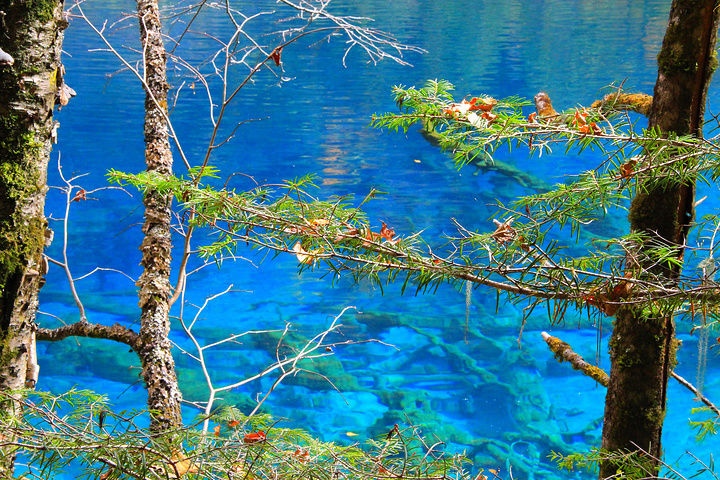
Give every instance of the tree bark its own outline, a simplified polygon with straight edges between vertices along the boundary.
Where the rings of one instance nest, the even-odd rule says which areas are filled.
[[[661,440],[666,404],[667,381],[674,366],[676,345],[673,316],[653,315],[631,309],[621,309],[617,314],[610,343],[611,369],[605,408],[602,447],[611,451],[644,449],[652,456],[645,468],[657,472],[662,455]],[[718,0],[673,0],[668,26],[658,58],[659,69],[648,127],[681,135],[702,136],[702,127],[708,84],[717,63],[714,52],[720,11]],[[646,189],[639,188],[630,208],[629,218],[632,230],[659,237],[677,248],[679,260],[683,258],[685,240],[694,215],[694,182],[667,187],[645,185]],[[655,266],[653,273],[663,275],[669,284],[674,282],[680,273],[679,269],[659,269]],[[600,468],[600,479],[614,475],[619,466],[611,462],[603,462]],[[637,271],[637,267],[648,270],[649,265],[634,265],[629,262],[627,269]]]
[[[42,275],[45,271],[42,254],[46,239],[47,223],[44,214],[47,169],[53,134],[53,110],[62,80],[60,59],[63,35],[67,22],[63,16],[63,2],[56,0],[29,2],[0,0],[0,24],[1,28],[0,43],[4,54],[0,63],[0,293],[0,391],[6,392],[34,386],[37,376],[37,365],[34,359],[35,340],[34,334],[38,292],[43,282]],[[14,451],[4,447],[0,452],[0,478],[10,477],[13,471]],[[0,413],[7,422],[21,413],[15,401],[0,402]]]
[[[172,291],[169,278],[171,263],[171,196],[149,191],[144,197],[145,219],[143,230],[145,236],[141,247],[143,272],[137,283],[139,289],[139,305],[141,309],[141,325],[140,329],[141,347],[138,353],[141,359],[144,379],[148,393],[148,406],[152,413],[151,429],[155,431],[167,430],[181,425],[181,394],[178,386],[174,360],[171,353],[169,303]],[[146,95],[144,132],[146,145],[145,156],[147,171],[170,176],[173,162],[169,141],[169,129],[167,123],[167,99],[166,62],[158,0],[138,0],[137,7],[144,58],[144,74]]]

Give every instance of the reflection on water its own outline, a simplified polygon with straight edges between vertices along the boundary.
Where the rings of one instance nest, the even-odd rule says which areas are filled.
[[[299,43],[282,52],[287,83],[265,76],[243,90],[228,123],[260,119],[242,125],[228,144],[215,152],[211,161],[226,172],[241,172],[254,177],[233,177],[233,187],[246,188],[316,172],[320,196],[355,194],[362,198],[373,187],[388,194],[367,206],[372,223],[386,222],[402,236],[422,229],[427,240],[454,230],[452,219],[471,229],[492,229],[493,204],[536,191],[518,176],[469,166],[457,170],[448,157],[429,145],[416,130],[393,135],[365,128],[372,114],[396,109],[389,92],[394,84],[421,85],[429,78],[444,78],[456,84],[458,93],[531,96],[544,89],[561,109],[589,103],[605,85],[618,80],[649,94],[655,81],[655,60],[667,18],[668,1],[429,1],[347,0],[336,10],[376,18],[375,24],[429,53],[409,56],[413,69],[384,62],[372,67],[358,51],[351,54],[342,68],[343,42]],[[562,328],[550,326],[544,312],[531,314],[518,347],[523,305],[497,304],[495,293],[481,288],[473,293],[467,332],[465,294],[443,285],[435,294],[401,296],[397,286],[352,285],[350,278],[340,278],[335,287],[317,273],[297,274],[294,258],[263,259],[247,249],[239,251],[246,258],[202,270],[190,277],[188,302],[195,305],[233,284],[237,290],[208,305],[195,328],[199,339],[208,344],[247,329],[278,329],[291,322],[293,346],[321,331],[346,305],[358,307],[343,317],[342,339],[381,341],[336,348],[335,355],[314,363],[312,369],[330,378],[342,395],[318,375],[298,375],[273,393],[264,408],[296,427],[306,428],[322,438],[347,443],[385,433],[395,423],[415,422],[447,442],[450,449],[466,452],[477,468],[512,468],[516,478],[549,478],[559,475],[547,458],[551,451],[567,453],[600,443],[604,390],[553,359],[538,332],[553,329],[590,360],[598,353],[596,327],[586,317],[568,318]],[[142,93],[132,77],[110,55],[87,51],[101,45],[82,23],[74,21],[65,38],[67,80],[79,94],[60,114],[60,151],[65,172],[91,173],[81,183],[86,190],[103,185],[107,169],[143,170]],[[135,279],[139,276],[140,200],[115,191],[101,193],[96,201],[73,205],[70,256],[76,277],[98,266],[120,269]],[[143,407],[144,391],[137,379],[137,359],[124,348],[86,339],[43,346],[41,388],[60,392],[76,384],[106,393],[120,408]],[[92,321],[138,326],[134,282],[107,270],[77,283]],[[231,382],[261,370],[274,358],[278,334],[244,338],[241,344],[214,349],[208,357],[216,382]],[[207,102],[198,89],[183,88],[172,115],[190,163],[199,164],[210,134]],[[498,152],[497,160],[547,185],[597,164],[593,154],[553,154],[529,160],[522,151]],[[695,446],[685,421],[692,403],[688,394],[673,385],[665,432],[668,460],[674,460],[688,447],[702,455],[709,447]],[[78,318],[60,271],[52,269],[42,295],[42,310],[70,322]],[[195,402],[208,398],[197,364],[188,355],[176,354],[185,398]],[[259,395],[269,392],[273,379],[269,377],[223,395],[223,402],[251,411]],[[679,374],[694,379],[696,342],[680,324],[686,346],[680,353]],[[622,211],[584,235],[583,240],[624,230]],[[201,37],[177,51],[195,61],[206,58],[213,43]],[[86,1],[83,8],[97,21],[120,14],[111,3]],[[720,394],[717,356],[709,358],[705,392]],[[114,31],[110,40],[123,45],[135,45],[135,27]],[[61,215],[62,198],[51,190],[47,213]],[[223,32],[218,19],[203,18],[195,28]],[[177,327],[172,335],[181,348],[193,347]],[[610,322],[606,320],[599,354],[604,357]],[[257,10],[263,2],[243,1],[236,8]],[[179,71],[171,81],[176,88],[186,79]],[[56,240],[49,255],[58,255],[61,243]],[[41,317],[44,326],[58,323],[51,317]],[[720,98],[713,88],[711,107]],[[348,439],[348,430],[362,435]]]

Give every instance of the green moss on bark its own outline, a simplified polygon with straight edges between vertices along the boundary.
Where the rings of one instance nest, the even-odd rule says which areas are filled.
[[[26,11],[24,17],[25,21],[30,22],[38,21],[44,24],[52,20],[54,16],[54,12],[58,5],[58,0],[23,0],[23,7]],[[12,11],[12,7],[16,2],[12,0],[2,0],[0,3],[0,10],[7,12]]]

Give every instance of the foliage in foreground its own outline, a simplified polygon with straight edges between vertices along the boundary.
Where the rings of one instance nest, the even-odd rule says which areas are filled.
[[[83,470],[78,478],[105,480],[116,479],[227,479],[231,480],[310,479],[336,479],[479,480],[512,478],[512,470],[502,473],[498,470],[474,467],[461,455],[444,453],[442,441],[427,439],[418,426],[400,427],[396,425],[387,433],[362,445],[355,443],[348,446],[318,440],[303,430],[284,428],[281,423],[262,413],[249,418],[233,407],[220,407],[210,416],[215,428],[205,434],[198,427],[206,418],[198,418],[192,426],[162,434],[149,433],[144,426],[148,424],[147,411],[113,412],[105,397],[89,391],[73,390],[57,396],[44,392],[29,391],[15,392],[24,412],[23,420],[0,418],[0,445],[13,445],[22,456],[17,468],[25,471],[22,478],[56,479],[67,471]],[[652,469],[644,452],[609,452],[594,447],[590,452],[564,455],[553,452],[550,457],[561,470],[595,472],[600,462],[610,459],[622,465],[617,480],[648,477]],[[672,465],[662,462],[667,478],[683,480],[703,475],[718,479],[712,458],[707,463],[692,455],[697,471],[688,477]],[[0,394],[0,401],[10,401],[11,394]]]
[[[549,116],[521,113],[528,102],[515,97],[499,100],[483,96],[457,102],[451,94],[453,86],[447,82],[431,81],[422,89],[395,87],[394,95],[402,113],[375,116],[371,125],[388,130],[405,130],[419,123],[437,136],[442,147],[452,151],[460,163],[474,160],[491,167],[499,147],[527,148],[532,155],[559,146],[578,152],[591,148],[605,158],[597,168],[570,177],[550,190],[518,199],[510,205],[498,204],[498,218],[490,231],[472,231],[458,224],[457,233],[432,246],[416,233],[402,236],[383,222],[381,226],[370,225],[360,207],[380,192],[373,191],[355,205],[350,197],[332,197],[324,201],[311,194],[312,178],[303,178],[280,185],[265,185],[242,192],[201,183],[216,172],[207,167],[192,171],[192,179],[111,172],[110,181],[174,194],[185,210],[182,220],[190,227],[202,226],[213,230],[217,239],[200,251],[209,258],[233,253],[244,244],[273,251],[295,253],[302,269],[323,268],[335,278],[348,274],[356,281],[368,278],[378,285],[398,280],[421,291],[434,291],[441,283],[482,285],[508,293],[513,301],[529,300],[526,315],[536,307],[547,308],[552,321],[560,321],[569,306],[582,310],[592,306],[596,313],[612,316],[622,306],[702,317],[704,323],[714,322],[720,300],[716,279],[719,220],[715,211],[692,226],[698,242],[687,247],[688,274],[669,280],[654,270],[644,269],[640,265],[678,266],[678,247],[646,233],[634,232],[614,238],[588,233],[589,225],[603,221],[610,210],[624,210],[632,197],[653,185],[668,186],[697,179],[711,185],[720,178],[720,149],[713,140],[670,136],[655,130],[639,130],[626,114],[613,111],[612,104],[594,108],[575,108]],[[582,240],[589,243],[579,250],[575,244]]]
[[[282,478],[290,480],[304,478],[327,479],[447,479],[470,480],[470,475],[464,468],[467,462],[462,456],[445,454],[441,449],[443,442],[425,438],[416,426],[400,428],[397,424],[385,435],[361,445],[357,443],[347,446],[317,440],[302,430],[285,428],[267,415],[245,416],[236,408],[224,407],[210,415],[215,427],[206,435],[196,427],[206,419],[200,417],[194,425],[164,434],[151,434],[143,427],[148,423],[147,412],[113,412],[105,397],[86,391],[72,391],[56,396],[41,392],[15,392],[20,397],[24,414],[22,420],[0,418],[1,444],[16,446],[24,457],[16,469],[22,470],[22,463],[28,463],[25,478],[56,478],[71,465],[81,465],[83,478],[107,480],[112,479],[253,479],[257,480]]]

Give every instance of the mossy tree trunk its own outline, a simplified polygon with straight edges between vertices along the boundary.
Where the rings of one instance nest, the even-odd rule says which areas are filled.
[[[62,77],[60,63],[63,29],[68,25],[63,16],[63,1],[43,0],[31,2],[0,0],[0,46],[10,57],[3,56],[3,64],[0,68],[0,293],[0,391],[6,392],[34,386],[38,366],[33,362],[35,318],[38,292],[43,282],[44,264],[42,254],[45,243],[47,224],[44,214],[47,170],[53,134],[53,110]],[[1,449],[0,454],[0,477],[5,478],[12,475],[14,455],[13,450]],[[20,413],[15,401],[0,403],[0,415],[9,421]]]
[[[617,314],[610,343],[611,364],[610,381],[606,398],[602,447],[610,451],[644,449],[655,459],[662,458],[661,437],[666,405],[667,381],[674,362],[676,345],[672,316],[650,314],[631,309],[621,309]],[[716,66],[715,47],[720,7],[718,0],[673,0],[668,26],[658,59],[659,69],[648,127],[681,135],[701,135],[708,83]],[[694,182],[670,187],[647,185],[639,189],[631,205],[629,216],[632,230],[662,237],[665,242],[676,247],[678,258],[682,261],[686,236],[694,215]],[[628,261],[627,270],[634,271],[641,267],[665,278],[668,283],[674,282],[679,274],[679,269],[635,265]],[[606,461],[600,468],[600,478],[607,478],[616,473],[618,465]],[[648,469],[658,469],[657,460],[648,459]]]
[[[152,418],[151,429],[158,431],[166,430],[181,425],[181,394],[179,389],[169,340],[170,322],[169,318],[171,290],[169,277],[171,264],[171,196],[149,191],[144,198],[145,220],[143,227],[144,239],[141,245],[143,272],[137,283],[139,289],[139,305],[141,309],[141,348],[138,353],[142,361],[144,379],[148,392],[148,407],[155,412]],[[138,0],[137,7],[144,58],[144,75],[146,87],[144,136],[146,145],[145,156],[147,170],[162,175],[172,176],[172,154],[169,142],[169,130],[167,122],[167,108],[166,53],[163,43],[158,0]]]

